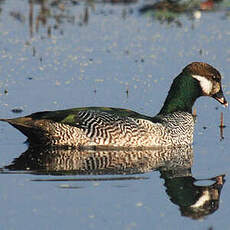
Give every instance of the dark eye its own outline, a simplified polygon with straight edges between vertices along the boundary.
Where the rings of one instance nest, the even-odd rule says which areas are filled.
[[[214,81],[219,82],[220,82],[220,79],[215,75],[213,75],[211,76]]]

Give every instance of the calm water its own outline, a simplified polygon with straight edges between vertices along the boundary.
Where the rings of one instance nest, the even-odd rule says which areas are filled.
[[[208,5],[209,11],[200,11],[199,8],[207,8],[207,4],[186,7],[180,6],[180,13],[155,10],[145,10],[147,5],[152,4],[156,1],[132,1],[128,3],[104,1],[44,1],[42,5],[39,1],[23,1],[9,0],[0,2],[0,117],[16,117],[38,111],[87,106],[106,106],[127,108],[149,115],[157,113],[162,105],[173,78],[179,73],[184,66],[193,61],[205,61],[216,67],[222,73],[225,96],[229,101],[230,87],[230,56],[229,1],[221,1],[216,6]],[[4,123],[0,123],[0,167],[2,168],[0,176],[0,217],[1,229],[183,229],[230,229],[229,217],[230,161],[229,148],[230,140],[229,121],[229,111],[210,98],[200,98],[195,105],[198,117],[193,148],[161,152],[157,151],[128,153],[120,152],[83,153],[67,151],[62,152],[27,149],[26,138],[15,129]],[[223,111],[225,128],[221,135],[219,127],[221,113]],[[160,161],[158,155],[165,156]]]

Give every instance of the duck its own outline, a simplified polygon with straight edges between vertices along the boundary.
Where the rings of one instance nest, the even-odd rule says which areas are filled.
[[[176,146],[191,145],[193,142],[193,136],[195,123],[195,119],[192,113],[192,108],[197,98],[204,96],[208,96],[214,98],[221,104],[227,107],[228,103],[223,93],[221,81],[221,75],[219,71],[207,63],[201,62],[192,62],[185,67],[177,77],[173,81],[165,101],[159,112],[153,117],[138,113],[134,111],[126,109],[106,107],[89,107],[75,108],[63,110],[37,112],[27,116],[10,119],[0,119],[2,121],[7,122],[23,133],[28,139],[29,144],[41,146],[77,148],[80,149],[91,149],[136,148],[152,148]]]

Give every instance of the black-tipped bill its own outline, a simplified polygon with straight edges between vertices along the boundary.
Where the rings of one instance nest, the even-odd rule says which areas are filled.
[[[228,106],[228,103],[223,94],[222,90],[220,90],[220,91],[212,96],[212,97],[222,104],[226,107]]]

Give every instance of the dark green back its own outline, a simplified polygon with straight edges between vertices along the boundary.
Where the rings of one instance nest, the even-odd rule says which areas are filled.
[[[46,111],[42,112],[34,113],[29,116],[30,117],[34,120],[40,120],[45,119],[61,123],[70,124],[74,124],[78,115],[79,112],[84,111],[94,111],[99,113],[104,112],[108,113],[112,115],[117,115],[121,117],[128,117],[140,119],[152,120],[152,118],[127,109],[114,108],[108,107],[84,107],[80,108],[74,108],[65,110],[51,111]]]

